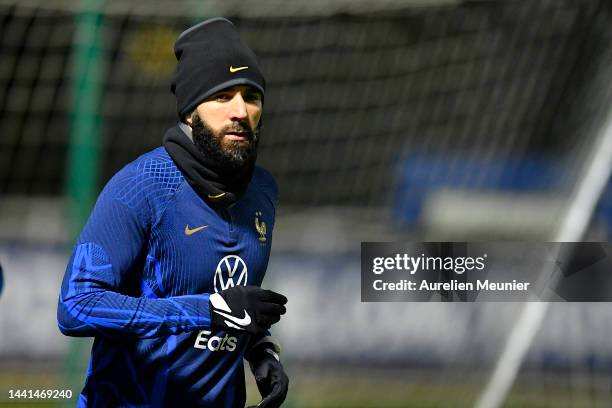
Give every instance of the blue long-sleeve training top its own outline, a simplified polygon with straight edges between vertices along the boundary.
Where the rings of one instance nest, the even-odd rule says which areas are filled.
[[[75,246],[62,283],[58,308],[58,326],[66,336],[95,336],[85,385],[78,404],[87,407],[181,406],[243,407],[245,402],[243,359],[245,352],[259,337],[211,331],[208,295],[234,285],[261,285],[268,264],[277,198],[277,186],[271,175],[257,166],[246,194],[230,209],[215,209],[205,203],[189,185],[164,148],[160,147],[143,155],[119,171],[105,186]]]

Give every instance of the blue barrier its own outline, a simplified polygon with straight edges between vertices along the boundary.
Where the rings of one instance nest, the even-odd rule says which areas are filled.
[[[415,225],[421,212],[424,200],[431,191],[442,188],[451,188],[471,190],[509,192],[537,192],[558,191],[567,187],[566,184],[569,180],[565,164],[558,159],[544,155],[532,154],[517,156],[489,155],[471,152],[435,153],[414,152],[402,158],[398,166],[397,181],[393,207],[394,218],[407,225]],[[608,238],[612,237],[612,181],[610,181],[598,204],[594,217],[596,221],[607,226]]]

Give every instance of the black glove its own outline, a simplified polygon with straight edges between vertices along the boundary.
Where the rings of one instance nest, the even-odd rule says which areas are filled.
[[[265,290],[255,286],[235,286],[209,296],[212,326],[218,329],[231,332],[244,332],[252,334],[257,334],[269,329],[271,325],[279,321],[281,315],[285,313],[287,300],[285,296],[269,290]]]
[[[280,407],[287,395],[289,383],[289,379],[285,372],[283,367],[279,360],[278,355],[269,344],[265,344],[250,352],[248,358],[250,366],[255,378],[258,389],[262,397],[262,401],[255,406],[258,408],[273,408]]]

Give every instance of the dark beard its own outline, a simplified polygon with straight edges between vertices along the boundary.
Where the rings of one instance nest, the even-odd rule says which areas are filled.
[[[236,122],[232,125],[225,127],[217,134],[194,112],[192,116],[192,135],[194,143],[198,150],[208,158],[219,165],[222,170],[227,171],[234,171],[243,169],[248,166],[252,166],[255,162],[257,157],[257,149],[261,125],[254,132],[245,121]],[[222,142],[223,135],[230,131],[245,132],[246,141],[232,141]]]

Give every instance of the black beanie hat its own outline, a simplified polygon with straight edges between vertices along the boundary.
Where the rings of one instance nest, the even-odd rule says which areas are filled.
[[[228,20],[224,18],[213,18],[198,24],[188,29],[179,35],[174,47],[174,51],[178,62],[171,88],[176,97],[178,114],[181,121],[189,113],[193,111],[205,98],[225,88],[237,85],[251,85],[264,94],[265,86],[265,80],[260,70],[255,53],[242,42],[234,25]]]

